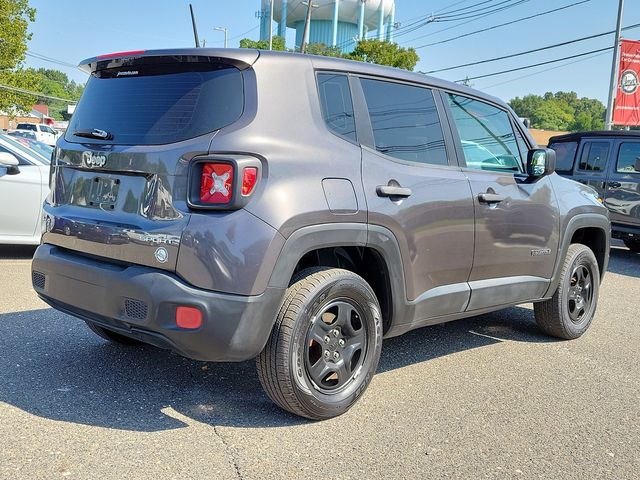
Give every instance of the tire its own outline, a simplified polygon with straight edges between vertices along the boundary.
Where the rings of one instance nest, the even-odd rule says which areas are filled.
[[[547,334],[564,339],[574,339],[580,337],[589,328],[596,310],[598,298],[600,279],[600,274],[597,261],[593,253],[587,246],[580,244],[571,244],[568,250],[561,269],[558,287],[551,299],[534,304],[535,319],[539,327]]]
[[[627,238],[623,240],[628,249],[635,253],[640,253],[640,239],[634,237],[632,238]]]
[[[268,342],[256,361],[259,380],[270,399],[282,408],[294,414],[314,420],[328,419],[345,413],[361,396],[369,384],[376,370],[380,356],[382,341],[382,322],[379,304],[373,291],[363,278],[348,270],[317,267],[304,270],[295,276],[286,292]]]
[[[99,326],[95,324],[90,322],[86,322],[89,329],[97,335],[106,340],[110,342],[125,345],[131,346],[135,346],[142,345],[142,342],[106,329]]]

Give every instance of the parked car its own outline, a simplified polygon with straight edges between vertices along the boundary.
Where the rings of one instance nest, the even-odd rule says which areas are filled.
[[[49,192],[49,159],[35,151],[30,149],[15,139],[0,133],[0,244],[31,244],[36,245],[40,243],[42,231],[41,223],[43,202]]]
[[[312,419],[330,418],[345,412],[362,395],[376,370],[383,340],[422,326],[468,317],[533,300],[536,321],[546,333],[569,340],[585,333],[596,311],[600,281],[608,263],[610,232],[608,213],[591,189],[554,174],[555,151],[538,148],[506,103],[467,87],[406,71],[339,59],[243,49],[181,49],[116,54],[88,59],[80,67],[92,74],[65,136],[59,140],[52,172],[52,194],[45,204],[46,230],[32,262],[33,285],[39,296],[55,308],[81,318],[99,336],[119,343],[151,343],[191,358],[210,361],[241,361],[257,357],[258,376],[269,397],[284,409]]]
[[[559,174],[590,186],[595,189],[605,205],[610,210],[612,226],[612,235],[616,238],[622,239],[630,250],[640,253],[640,131],[599,131],[581,132],[552,137],[548,146],[556,151],[557,161],[556,170]]]
[[[37,140],[52,146],[55,146],[57,140],[59,135],[57,131],[48,125],[31,123],[18,123],[16,127],[17,130],[22,130],[34,132]]]

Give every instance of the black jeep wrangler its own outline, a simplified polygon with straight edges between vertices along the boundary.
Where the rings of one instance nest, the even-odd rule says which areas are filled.
[[[640,131],[618,131],[600,131],[582,132],[553,137],[549,140],[549,147],[556,151],[556,170],[559,174],[593,187],[598,193],[605,206],[609,209],[612,223],[612,236],[623,240],[627,247],[634,252],[640,252]]]

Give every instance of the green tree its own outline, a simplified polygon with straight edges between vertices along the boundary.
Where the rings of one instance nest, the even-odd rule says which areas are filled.
[[[307,46],[306,51],[308,54],[325,56],[334,57],[342,57],[343,55],[339,47],[329,47],[322,43],[312,43]]]
[[[40,87],[38,91],[53,97],[64,98],[74,101],[78,101],[85,87],[69,79],[67,75],[59,70],[40,68],[38,70],[28,69],[26,70],[39,78]],[[63,120],[68,119],[67,109],[68,101],[44,98],[40,101],[49,106],[49,115],[58,120]]]
[[[267,50],[268,48],[268,40],[260,40],[256,41],[246,38],[239,41],[239,47],[242,48],[258,49]],[[273,36],[272,41],[272,50],[279,51],[283,51],[287,50],[285,44],[285,38],[281,36]]]
[[[353,52],[344,55],[338,47],[330,47],[322,43],[313,43],[308,45],[306,53],[310,54],[334,57],[338,57],[400,68],[412,71],[419,60],[419,57],[413,48],[403,48],[394,43],[371,39],[369,40],[362,40],[358,42]],[[268,43],[265,39],[256,41],[246,38],[241,40],[239,44],[240,48],[268,49]],[[294,52],[293,50],[287,49],[285,45],[285,38],[278,36],[273,36],[273,50],[286,51]]]
[[[527,95],[521,98],[517,97],[510,101],[510,105],[519,116],[529,118],[532,127],[550,130],[565,130],[574,131],[595,130],[604,128],[605,107],[599,100],[586,98],[579,98],[575,92],[546,92],[543,96],[535,95]]]
[[[25,72],[22,67],[27,49],[27,42],[32,36],[27,30],[29,23],[34,21],[36,12],[34,8],[29,7],[28,0],[0,0],[0,85],[8,86],[13,88],[30,90],[37,89],[39,85],[37,76]],[[31,106],[36,100],[33,96],[23,94],[16,91],[0,88],[0,110],[10,112],[30,110]]]
[[[419,60],[419,56],[413,48],[403,48],[394,43],[373,39],[362,40],[357,43],[356,47],[352,53],[346,55],[346,57],[355,60],[390,66],[412,71]]]

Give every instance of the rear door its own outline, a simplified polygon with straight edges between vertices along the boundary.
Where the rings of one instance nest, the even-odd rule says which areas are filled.
[[[441,120],[443,107],[438,93],[427,87],[372,78],[360,78],[354,96],[355,103],[364,105],[362,117],[366,117],[368,138],[362,139],[362,179],[367,203],[369,224],[383,226],[392,231],[398,242],[402,259],[408,301],[416,306],[415,321],[463,311],[469,299],[469,288],[466,282],[472,265],[473,247],[473,205],[469,184],[456,162],[450,131],[443,127]]]
[[[19,173],[10,175],[5,167],[0,167],[0,237],[11,238],[19,237],[30,238],[34,236],[40,219],[40,211],[42,202],[43,178],[42,168],[29,160],[19,152],[0,143],[0,152],[6,152],[15,156],[19,162]]]
[[[612,223],[636,227],[640,227],[640,141],[634,140],[619,140],[616,145],[610,164],[604,198],[604,202],[610,212]]]
[[[460,160],[466,166],[462,169],[470,182],[475,211],[475,244],[472,270],[469,279],[471,296],[468,311],[525,301],[542,296],[552,275],[557,253],[559,237],[559,214],[549,177],[543,177],[532,181],[524,174],[526,153],[529,147],[514,118],[503,108],[485,101],[447,92],[444,96],[448,105],[451,121],[458,144]]]

